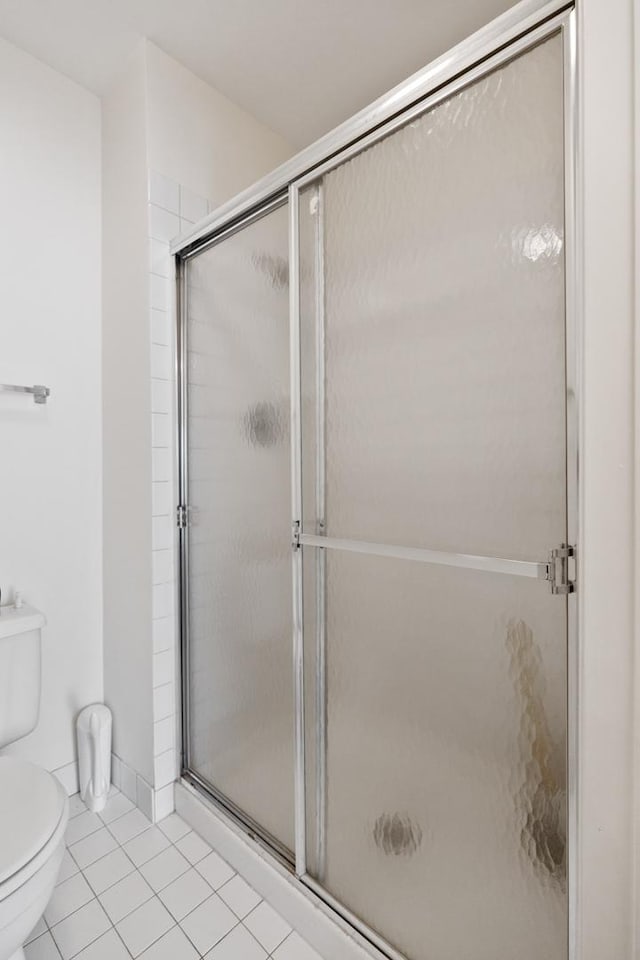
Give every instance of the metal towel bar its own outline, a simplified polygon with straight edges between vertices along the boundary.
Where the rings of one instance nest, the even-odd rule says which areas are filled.
[[[50,390],[48,387],[41,385],[26,386],[5,384],[0,384],[0,392],[9,392],[28,393],[33,395],[35,404],[45,404],[50,394]]]

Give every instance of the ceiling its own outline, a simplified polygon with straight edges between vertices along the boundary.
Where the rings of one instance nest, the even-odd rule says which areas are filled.
[[[0,35],[96,93],[102,95],[139,38],[146,37],[285,138],[295,147],[305,146],[512,5],[512,0],[0,0]]]

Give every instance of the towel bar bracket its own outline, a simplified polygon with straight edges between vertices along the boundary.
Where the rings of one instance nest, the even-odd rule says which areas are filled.
[[[33,394],[35,404],[45,404],[50,394],[50,389],[43,385],[26,386],[6,384],[0,384],[0,392],[12,392]]]

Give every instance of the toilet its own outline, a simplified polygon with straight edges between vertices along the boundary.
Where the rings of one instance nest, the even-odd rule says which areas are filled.
[[[64,853],[64,838],[68,817],[68,797],[54,776],[36,765],[16,758],[0,755],[0,960],[24,960],[23,944],[42,916],[53,892]],[[0,606],[0,749],[28,735],[37,725],[40,705],[41,631],[46,619],[38,610],[25,606],[19,608]]]

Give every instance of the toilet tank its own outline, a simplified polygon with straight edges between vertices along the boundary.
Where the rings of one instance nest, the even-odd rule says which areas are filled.
[[[41,681],[41,630],[45,623],[44,615],[28,605],[17,609],[12,606],[1,606],[0,611],[0,749],[5,746],[29,734],[37,725],[39,716]]]

